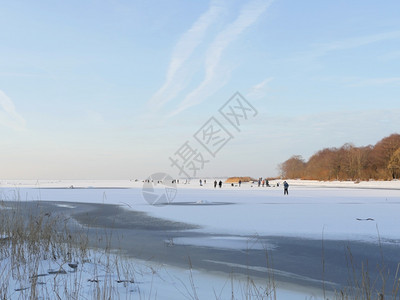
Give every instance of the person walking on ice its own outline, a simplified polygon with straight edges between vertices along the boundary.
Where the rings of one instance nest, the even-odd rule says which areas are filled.
[[[284,195],[288,195],[288,191],[289,185],[286,181],[283,182],[284,188]]]

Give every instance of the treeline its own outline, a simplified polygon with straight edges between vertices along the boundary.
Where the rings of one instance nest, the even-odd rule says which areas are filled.
[[[346,144],[339,148],[327,148],[319,151],[312,156],[307,162],[299,155],[293,156],[279,166],[282,178],[320,180],[367,180],[371,179],[380,180],[400,179],[400,134],[392,134],[375,144],[364,147],[356,147],[351,144]]]

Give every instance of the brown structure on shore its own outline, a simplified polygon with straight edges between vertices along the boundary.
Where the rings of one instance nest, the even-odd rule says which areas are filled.
[[[245,182],[249,182],[256,181],[256,179],[249,177],[232,177],[228,178],[225,182],[226,183],[238,183],[240,179],[242,183]]]

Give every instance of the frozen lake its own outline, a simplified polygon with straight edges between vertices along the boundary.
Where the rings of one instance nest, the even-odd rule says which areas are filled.
[[[304,285],[316,290],[341,288],[351,283],[352,272],[361,277],[361,265],[368,263],[371,280],[379,279],[382,266],[388,273],[388,283],[390,287],[399,261],[398,253],[400,240],[398,210],[400,202],[400,192],[395,186],[376,183],[372,186],[330,186],[293,182],[289,187],[290,196],[284,196],[281,188],[274,187],[266,188],[245,185],[240,188],[226,185],[221,189],[215,189],[210,185],[200,187],[196,185],[178,185],[178,193],[172,204],[163,206],[151,206],[142,198],[141,183],[121,183],[116,189],[110,182],[103,186],[99,183],[82,184],[81,189],[76,181],[73,188],[64,188],[68,183],[58,182],[38,187],[22,185],[15,187],[8,186],[1,189],[3,200],[39,201],[44,209],[55,210],[73,217],[77,222],[86,226],[98,235],[100,227],[112,228],[115,237],[114,246],[135,258],[166,263],[181,268],[187,268],[189,256],[194,269],[225,274],[235,273],[265,279],[272,271],[276,280],[297,285]]]

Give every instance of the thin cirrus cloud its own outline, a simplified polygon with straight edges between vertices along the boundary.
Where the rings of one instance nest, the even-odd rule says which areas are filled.
[[[231,68],[223,70],[221,66],[221,60],[224,50],[233,42],[249,27],[257,21],[259,17],[263,14],[273,1],[253,1],[243,7],[238,16],[233,22],[229,24],[219,33],[217,35],[206,51],[205,66],[205,76],[202,82],[188,94],[185,97],[176,110],[175,110],[168,116],[172,116],[178,114],[191,107],[201,103],[208,97],[216,92],[227,83]]]
[[[395,52],[390,52],[385,54],[378,57],[381,61],[385,61],[400,60],[400,51],[393,51]]]
[[[349,38],[341,41],[337,41],[321,45],[318,50],[318,55],[323,55],[329,52],[333,51],[350,49],[359,47],[387,40],[400,39],[400,31],[393,31],[391,32],[387,32],[364,36]]]
[[[196,50],[207,38],[210,28],[220,16],[224,9],[220,2],[211,2],[210,6],[206,12],[197,19],[189,30],[184,33],[177,43],[173,51],[166,76],[166,80],[162,86],[150,99],[147,103],[153,108],[160,108],[177,97],[183,97],[183,99],[176,109],[168,115],[171,116],[175,115],[189,108],[202,102],[209,96],[216,92],[228,82],[230,73],[234,69],[234,65],[221,67],[221,61],[224,50],[233,42],[249,27],[256,22],[259,18],[271,4],[274,0],[255,0],[245,5],[241,10],[237,18],[218,33],[216,35],[211,44],[206,47],[204,61],[201,65],[205,73],[204,77],[198,85],[186,94],[181,93],[191,83],[190,79],[196,72],[192,69],[193,65],[197,65],[193,63],[193,54]]]
[[[360,78],[351,80],[348,84],[348,86],[353,87],[359,87],[380,86],[399,86],[400,84],[400,77],[388,77],[386,78],[372,78],[362,79]]]
[[[218,3],[214,1],[206,12],[197,19],[190,29],[183,34],[177,43],[173,51],[166,77],[166,79],[163,85],[152,97],[148,103],[153,107],[160,108],[179,94],[185,87],[186,75],[185,68],[185,64],[189,59],[198,46],[199,46],[205,37],[208,29],[216,21],[222,10],[222,7]]]
[[[269,83],[275,78],[271,77],[268,77],[261,82],[256,84],[252,87],[251,88],[247,94],[246,97],[250,98],[257,99],[261,98],[265,96],[267,92],[269,87]]]
[[[391,40],[395,40],[400,39],[400,31],[392,31],[390,32],[383,32],[375,34],[363,36],[357,36],[340,40],[333,41],[325,43],[315,44],[313,45],[313,49],[310,51],[302,52],[290,59],[290,61],[300,61],[302,62],[311,60],[322,57],[328,55],[333,52],[349,50],[373,44]]]
[[[23,130],[25,127],[26,120],[17,112],[14,104],[10,98],[1,90],[0,91],[0,124],[7,127],[11,128],[15,130]]]

